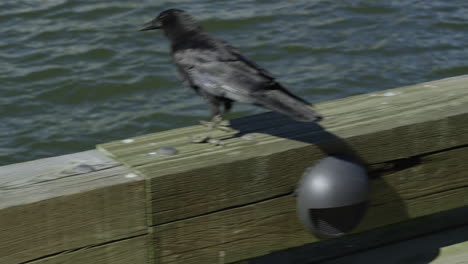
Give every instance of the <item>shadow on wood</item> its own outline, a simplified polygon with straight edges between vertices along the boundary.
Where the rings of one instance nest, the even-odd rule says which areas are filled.
[[[391,225],[377,230],[356,234],[338,239],[325,241],[274,253],[264,256],[237,263],[238,264],[291,264],[302,263],[313,264],[317,263],[326,264],[380,263],[384,264],[403,263],[447,263],[443,260],[448,254],[443,254],[442,248],[458,247],[458,251],[464,250],[465,254],[468,245],[463,245],[463,249],[457,245],[466,241],[468,234],[468,227],[464,219],[468,218],[468,208],[464,207],[420,218],[412,221]]]
[[[409,219],[404,202],[393,188],[380,178],[382,175],[406,169],[418,163],[417,158],[409,160],[409,159],[390,161],[379,164],[367,164],[365,160],[359,156],[357,152],[343,139],[328,131],[318,123],[310,123],[298,122],[287,118],[279,114],[271,112],[250,117],[231,120],[231,127],[240,132],[234,136],[242,138],[247,136],[251,133],[256,133],[261,132],[276,137],[293,140],[315,145],[323,152],[325,156],[345,156],[350,158],[365,167],[369,174],[369,177],[379,185],[379,192],[385,192],[387,195],[387,200],[393,203],[393,213],[400,216],[402,221]],[[278,120],[281,126],[294,127],[302,132],[309,131],[301,135],[284,133],[284,131],[279,130],[274,127],[263,129],[259,131],[257,126],[253,131],[248,125],[254,123],[256,118],[261,118],[262,115],[269,116],[264,119],[273,120]],[[264,262],[259,263],[275,263],[282,264],[293,263],[289,254],[279,254],[272,254],[272,258],[266,257]],[[311,248],[318,248],[321,252],[320,256],[323,258],[327,255],[323,253],[323,248],[322,243],[328,244],[326,240],[325,242],[313,243],[311,247],[305,247],[305,251],[312,255]],[[343,239],[348,242],[347,246],[356,249],[360,247],[351,244],[349,239]],[[332,247],[336,248],[336,241],[331,241]],[[285,261],[279,261],[282,257],[286,256]],[[316,162],[311,162],[311,166],[315,163]],[[315,156],[310,159],[314,160]],[[336,255],[335,251],[332,255]]]
[[[228,263],[261,256],[273,252],[315,243],[325,243],[303,229],[296,216],[293,191],[304,170],[323,157],[334,154],[346,155],[358,160],[367,167],[372,179],[369,211],[355,232],[359,233],[411,220],[468,205],[466,172],[468,165],[463,158],[468,154],[468,110],[465,106],[468,102],[467,76],[452,78],[374,93],[361,95],[318,104],[316,108],[326,119],[319,124],[293,122],[289,118],[269,113],[232,120],[233,131],[214,133],[215,137],[225,140],[226,147],[217,147],[207,144],[189,144],[187,138],[205,131],[201,126],[188,127],[100,145],[99,150],[128,166],[146,179],[149,227],[153,236],[155,261],[163,263]],[[178,154],[173,156],[154,155],[156,149],[170,145],[178,150]],[[389,236],[379,239],[388,241]]]

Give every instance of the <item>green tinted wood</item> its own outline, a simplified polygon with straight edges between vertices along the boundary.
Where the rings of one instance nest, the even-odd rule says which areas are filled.
[[[264,255],[274,251],[305,245],[320,240],[305,231],[296,216],[295,205],[295,198],[289,195],[249,205],[166,224],[154,227],[157,255],[162,263],[217,263],[221,258],[228,263],[239,260]],[[404,169],[389,172],[372,182],[371,202],[369,212],[355,232],[360,232],[388,225],[461,207],[468,205],[468,188],[466,184],[468,180],[468,163],[464,161],[468,155],[468,147],[457,149],[420,157],[418,163]]]
[[[105,243],[147,233],[145,213],[144,181],[127,168],[95,151],[88,151],[74,154],[0,167],[0,264],[21,263],[62,252]]]
[[[187,137],[204,131],[200,126],[179,129],[135,138],[129,141],[118,141],[100,145],[98,149],[133,168],[149,180],[148,186],[150,206],[150,226],[202,215],[231,207],[255,202],[286,194],[292,191],[305,168],[326,155],[337,153],[352,155],[367,164],[384,163],[391,160],[405,158],[468,144],[468,76],[452,78],[352,97],[319,104],[317,108],[326,118],[320,125],[295,122],[271,113],[263,114],[231,121],[232,126],[244,133],[254,132],[254,141],[232,136],[235,132],[217,134],[222,138],[226,138],[226,147],[214,147],[208,144],[189,144]],[[161,146],[172,146],[178,149],[178,154],[173,156],[162,156],[153,153]]]
[[[147,264],[147,239],[145,235],[136,237],[103,245],[95,246],[90,246],[76,251],[66,252],[53,256],[31,262],[31,264],[64,264],[62,263],[72,264]]]

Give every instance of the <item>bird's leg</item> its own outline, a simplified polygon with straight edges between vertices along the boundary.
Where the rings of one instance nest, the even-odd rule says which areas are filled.
[[[210,101],[212,108],[212,116],[211,121],[200,121],[200,123],[208,128],[207,132],[205,134],[191,138],[191,142],[196,143],[210,143],[216,145],[223,145],[222,141],[217,139],[214,139],[212,136],[213,131],[217,130],[215,129],[220,129],[225,131],[227,130],[222,129],[220,125],[221,124],[223,120],[221,114],[220,116],[219,103],[218,101],[211,100],[213,101]]]
[[[230,127],[230,123],[229,120],[223,120],[221,117],[220,119],[218,128],[224,131],[228,132],[232,132],[234,130]],[[232,101],[228,100],[227,100],[225,101],[224,102],[224,110],[223,115],[226,115],[231,110],[232,106]]]
[[[211,119],[210,121],[206,121],[204,120],[200,121],[200,124],[207,127],[210,130],[214,128],[216,124],[216,120],[221,119],[223,118],[217,116],[220,116],[220,111],[219,106],[220,106],[219,102],[213,99],[214,100],[209,100],[211,107]]]
[[[229,121],[223,119],[221,114],[220,113],[219,106],[220,106],[218,101],[211,103],[212,109],[211,121],[200,121],[200,125],[201,124],[207,127],[208,127],[209,131],[210,132],[214,130],[220,130],[226,132],[231,132],[232,130],[229,126]],[[228,101],[224,103],[224,110],[223,114],[224,114],[228,113],[232,105],[230,101]]]
[[[212,117],[211,121],[200,121],[200,125],[201,124],[205,126],[210,130],[208,131],[220,130],[226,132],[231,132],[232,130],[229,125],[229,121],[222,118],[222,115],[219,115],[219,114]]]

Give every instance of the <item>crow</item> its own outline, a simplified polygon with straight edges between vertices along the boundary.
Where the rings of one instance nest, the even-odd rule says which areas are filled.
[[[234,102],[250,103],[288,116],[298,121],[309,122],[320,121],[323,117],[313,110],[311,104],[293,94],[276,81],[270,73],[242,55],[239,50],[222,40],[210,36],[191,15],[181,9],[169,9],[162,12],[153,20],[145,24],[141,31],[161,29],[169,40],[171,44],[171,53],[178,72],[185,83],[189,85],[195,92],[203,97],[211,106],[211,122],[204,122],[211,130],[221,128],[222,119],[220,107],[224,106],[223,114],[229,113]],[[209,142],[210,135],[208,134],[201,138],[192,140],[196,142]]]

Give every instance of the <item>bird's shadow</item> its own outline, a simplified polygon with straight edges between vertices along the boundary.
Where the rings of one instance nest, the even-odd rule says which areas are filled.
[[[261,133],[273,136],[306,143],[311,144],[317,147],[322,151],[324,156],[344,156],[353,160],[365,167],[373,183],[378,182],[379,192],[385,192],[387,199],[393,203],[392,210],[397,210],[392,213],[402,216],[400,219],[409,219],[405,205],[395,190],[380,177],[389,171],[404,170],[413,164],[397,164],[388,168],[373,169],[372,165],[367,163],[350,145],[346,140],[328,131],[318,123],[312,123],[298,122],[279,114],[271,112],[261,114],[230,120],[230,126],[239,131],[236,137],[241,137],[247,134],[254,133]],[[313,255],[317,256],[318,254],[324,255],[326,245],[330,245],[328,250],[332,252],[336,249],[336,243],[330,243],[326,240],[319,243],[315,243],[305,246],[302,254]],[[304,263],[302,262],[291,262],[290,250],[286,250],[282,256],[280,252],[275,252],[273,259],[264,256],[265,262],[261,262],[262,257],[255,262],[248,263],[270,263],[277,264]],[[316,161],[309,157],[311,165],[313,165]],[[346,237],[340,239],[344,241],[348,241]],[[371,198],[372,196],[372,186],[371,188]],[[370,201],[371,206],[372,208],[372,201]],[[301,157],[307,159],[308,157]]]

